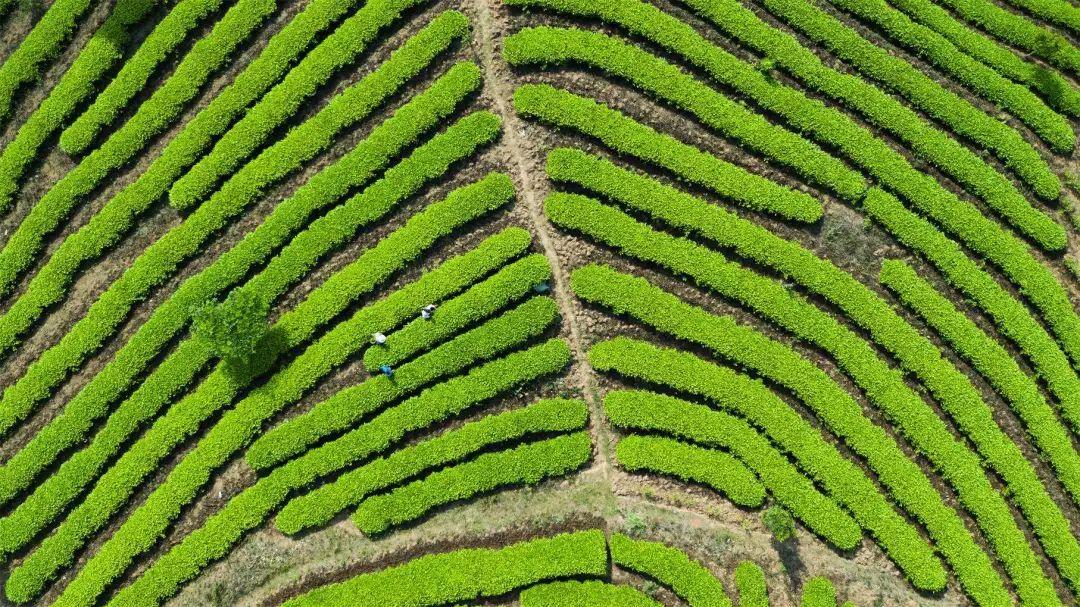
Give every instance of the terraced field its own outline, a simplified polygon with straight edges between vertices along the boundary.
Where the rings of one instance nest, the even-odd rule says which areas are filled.
[[[113,606],[381,606],[519,605],[523,607],[1061,606],[1080,602],[1080,125],[1080,5],[1059,0],[0,0],[0,605]]]

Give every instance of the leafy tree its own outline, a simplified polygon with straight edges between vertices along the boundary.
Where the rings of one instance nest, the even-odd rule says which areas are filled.
[[[793,519],[789,512],[780,506],[773,506],[766,510],[763,515],[763,522],[778,543],[785,543],[795,537],[795,524]]]
[[[216,355],[228,362],[245,363],[255,354],[260,341],[267,335],[269,307],[267,303],[250,292],[239,290],[231,292],[224,302],[207,301],[193,311],[193,334],[210,346]]]

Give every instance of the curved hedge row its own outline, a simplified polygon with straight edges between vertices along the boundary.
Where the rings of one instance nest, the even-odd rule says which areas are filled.
[[[357,395],[349,392],[322,402],[310,411],[295,417],[272,429],[258,439],[249,449],[246,455],[249,465],[257,469],[267,469],[303,452],[323,437],[345,430],[363,416],[363,411],[358,411],[354,401]],[[424,365],[416,365],[417,361],[430,360],[439,361],[472,341],[483,338],[495,326],[507,330],[515,318],[497,318],[466,334],[467,338],[460,337],[442,345],[395,371],[395,378],[407,368],[421,369]],[[480,289],[492,289],[497,291],[520,288],[524,265],[512,264],[475,286]],[[537,299],[518,307],[519,314],[541,313],[555,315],[546,299]],[[370,386],[393,385],[394,381],[383,379]],[[359,349],[360,345],[353,345],[350,350]],[[532,331],[540,330],[544,327],[535,326]]]
[[[734,503],[744,507],[756,508],[764,504],[765,490],[754,474],[739,460],[723,451],[698,447],[668,438],[645,436],[629,436],[619,441],[616,447],[616,460],[625,469],[632,472],[653,472],[704,485],[722,494]]]
[[[659,431],[706,446],[727,449],[742,461],[759,477],[764,488],[808,528],[834,545],[842,544],[857,545],[862,534],[858,524],[830,498],[820,493],[809,478],[805,476],[767,439],[740,417],[672,397],[644,391],[610,391],[604,398],[605,413],[612,424],[624,428],[654,432]]]
[[[779,67],[811,89],[836,100],[904,143],[920,158],[928,162],[985,202],[1012,225],[1038,242],[1041,247],[1053,251],[1065,248],[1065,232],[1056,222],[1032,206],[1012,183],[973,152],[922,118],[919,114],[873,85],[856,76],[830,68],[795,37],[782,30],[772,27],[735,0],[682,0],[709,22],[739,41],[776,62]],[[916,198],[915,205],[924,198],[936,198],[935,205],[960,203],[951,194],[942,190],[926,177],[913,173],[908,163],[875,138],[876,143],[866,144],[879,151],[878,157],[884,166],[894,165],[908,175],[904,189],[899,188],[896,181],[889,180],[897,190]],[[708,60],[717,51],[691,29],[683,27],[688,39],[700,42],[680,53],[684,58],[713,73],[723,73],[719,66]]]
[[[794,171],[803,179],[854,203],[861,199],[868,186],[862,176],[799,135],[774,124],[695,79],[668,62],[639,48],[603,34],[576,29],[538,27],[520,30],[503,41],[504,56],[509,65],[518,67],[529,65],[552,66],[570,62],[585,64],[626,80],[649,94],[696,115],[709,126],[746,147]]]
[[[184,582],[192,578],[213,561],[223,558],[250,531],[261,525],[292,493],[397,443],[410,431],[425,427],[534,380],[541,375],[558,371],[567,362],[557,354],[558,348],[549,345],[536,347],[478,367],[467,374],[434,386],[375,417],[371,421],[343,437],[319,447],[275,470],[233,498],[202,525],[150,566],[144,573],[115,597],[114,603],[126,605],[157,605],[176,592]],[[383,481],[394,485],[396,472],[391,472]]]
[[[985,65],[963,53],[941,35],[922,25],[914,22],[903,13],[893,8],[884,0],[837,0],[836,5],[866,22],[874,25],[896,44],[906,48],[987,101],[1010,112],[1026,125],[1057,154],[1069,155],[1075,146],[1075,136],[1068,120],[1047,107],[1043,101],[1022,85],[1013,83]]]
[[[844,123],[849,131],[854,124],[843,114],[807,100],[802,93],[771,81],[758,71],[702,38],[693,28],[652,5],[640,1],[598,0],[509,0],[515,6],[542,8],[592,18],[619,25],[684,57],[691,63],[705,67],[711,76],[719,81],[744,91],[760,106],[780,113],[786,120],[805,121],[802,129],[817,133],[827,125],[833,127],[818,134],[831,140],[844,131],[836,131],[835,124]],[[858,48],[857,58],[880,70],[881,79],[888,80],[904,76],[899,83],[918,85],[905,88],[928,96],[940,106],[925,111],[981,145],[997,151],[1007,165],[1017,171],[1022,180],[1048,199],[1057,199],[1061,183],[1034,148],[1008,126],[986,115],[966,101],[945,89],[902,60],[889,55],[825,13],[799,0],[770,0],[765,5],[770,11],[779,10],[774,4],[793,10],[818,11],[805,18],[824,32],[822,36],[843,38],[847,45],[837,57],[844,58]],[[863,135],[879,155],[891,150],[869,133]],[[826,123],[809,122],[811,116],[832,116]],[[853,147],[845,151],[859,156],[860,149]]]
[[[525,407],[486,417],[369,462],[342,475],[330,482],[288,502],[275,517],[275,526],[281,532],[292,535],[325,525],[345,509],[355,505],[367,496],[398,484],[429,470],[461,461],[494,445],[520,440],[529,435],[580,430],[588,422],[588,409],[583,401],[551,399],[536,402]],[[353,432],[370,432],[368,423]],[[313,453],[322,448],[317,448],[307,453]]]
[[[768,607],[769,603],[765,577],[760,567],[751,561],[743,561],[737,566],[735,574],[735,581],[737,589],[739,607]]]
[[[386,343],[379,347],[369,348],[364,352],[364,365],[369,373],[377,373],[382,365],[395,366],[453,336],[457,331],[489,317],[526,296],[533,287],[551,279],[551,270],[544,255],[534,253],[505,269],[515,274],[515,279],[507,285],[487,281],[474,286],[461,295],[441,305],[431,320],[417,318],[398,331],[390,335]]]
[[[619,533],[613,533],[609,541],[609,547],[613,564],[655,580],[671,590],[691,607],[732,607],[721,583],[705,566],[691,559],[682,551],[657,542],[636,540]]]
[[[822,205],[810,196],[784,187],[657,131],[595,101],[548,85],[528,85],[520,86],[514,93],[514,106],[518,113],[565,128],[571,128],[597,139],[619,153],[631,155],[663,167],[681,176],[694,175],[690,180],[746,207],[794,221],[812,223],[821,218]]]
[[[1080,91],[1054,71],[1023,59],[1010,49],[995,42],[955,18],[946,10],[929,0],[894,0],[890,2],[914,20],[943,36],[956,47],[1010,79],[1038,92],[1050,106],[1073,117],[1080,117]]]
[[[278,353],[302,345],[318,327],[342,312],[357,296],[369,292],[427,249],[439,237],[509,199],[501,190],[511,187],[496,179],[491,193],[471,199],[466,196],[451,197],[452,204],[426,210],[327,281],[276,323],[268,342],[260,351],[260,358],[241,369],[229,369],[223,364],[154,424],[99,481],[93,490],[65,521],[10,577],[6,587],[17,596],[31,595],[67,564],[87,536],[101,528],[137,487],[138,483],[183,439],[194,434],[208,417],[230,404],[240,390],[269,367]],[[157,493],[198,490],[184,484],[192,474],[210,476],[214,461],[240,450],[267,417],[301,397],[306,390],[360,347],[354,336],[391,328],[413,314],[428,301],[472,282],[491,269],[489,263],[476,263],[495,253],[495,260],[501,261],[500,241],[494,241],[469,261],[478,267],[461,271],[462,257],[441,267],[444,285],[422,280],[382,301],[365,308],[324,335],[266,383],[252,391],[219,421],[196,449],[178,465]],[[178,515],[182,503],[176,495],[166,511]],[[60,509],[50,504],[53,515]],[[400,378],[396,387],[405,388]]]
[[[105,20],[89,39],[48,95],[21,126],[13,139],[5,145],[0,155],[0,213],[4,213],[10,208],[26,170],[37,157],[38,151],[94,91],[96,84],[109,73],[114,65],[124,57],[123,48],[130,39],[131,30],[147,17],[156,4],[153,0],[118,0]]]
[[[1010,404],[1018,416],[1024,423],[1036,446],[1053,468],[1058,478],[1076,501],[1080,498],[1080,459],[1068,433],[1059,421],[1053,410],[1043,397],[1034,379],[1026,375],[1007,351],[959,310],[945,297],[937,292],[933,286],[902,261],[884,260],[879,276],[881,284],[896,294],[904,305],[913,311],[948,342],[962,358],[968,361]]]
[[[157,340],[156,346],[141,350],[144,357],[137,362],[127,358],[119,370],[127,380],[116,377],[118,365],[108,364],[73,400],[22,449],[0,468],[0,504],[27,488],[39,472],[49,466],[60,452],[84,438],[95,420],[141,371],[174,333],[181,329],[194,302],[199,301],[200,295],[184,296],[202,280],[206,300],[242,278],[249,267],[260,260],[259,256],[241,263],[246,247],[257,247],[265,257],[274,249],[273,243],[260,243],[277,213],[286,213],[296,199],[312,205],[302,213],[308,214],[336,197],[333,192],[316,189],[318,196],[306,195],[320,180],[318,175],[290,199],[279,204],[270,219],[234,249],[181,287],[178,291],[159,308],[144,327],[153,327],[161,314],[175,315],[170,329],[147,329]],[[490,113],[482,112],[469,115],[425,143],[360,194],[325,214],[294,238],[269,264],[243,287],[269,303],[306,274],[320,256],[349,240],[360,226],[371,224],[426,183],[447,172],[450,164],[468,156],[498,133],[499,119]],[[207,349],[184,342],[179,348],[185,352],[166,360],[164,370],[175,360],[187,369],[180,373],[163,373],[168,383],[160,385],[154,381],[162,374],[152,374],[107,422],[102,435],[93,442],[101,455],[112,454],[139,424],[150,418],[210,360]],[[353,180],[365,181],[389,156],[372,153],[363,156],[369,167],[353,166],[350,175]],[[78,455],[85,463],[76,466],[78,477],[90,480],[105,461],[103,456]],[[295,220],[276,238],[283,240],[300,222]],[[349,163],[344,159],[320,175],[327,175]],[[128,345],[139,343],[145,334],[141,327]],[[106,394],[98,393],[102,381],[112,389]],[[67,464],[44,484],[49,485],[57,475],[64,475]]]
[[[276,0],[239,0],[226,13],[207,36],[197,42],[167,81],[163,83],[127,122],[48,190],[35,204],[0,251],[0,296],[10,293],[20,274],[34,262],[46,244],[46,238],[64,222],[81,199],[99,187],[115,171],[127,163],[180,116],[188,102],[195,98],[212,73],[233,57],[236,49],[276,9]],[[0,353],[6,353],[12,346],[6,336],[0,340]]]
[[[661,603],[647,596],[641,591],[629,586],[611,584],[599,581],[560,581],[533,586],[521,592],[519,600],[522,607],[662,607]]]
[[[377,0],[367,3],[318,45],[227,132],[215,142],[213,148],[173,184],[169,192],[170,205],[181,210],[193,207],[212,193],[219,183],[250,157],[287,120],[339,71],[357,60],[381,31],[424,0]],[[464,38],[468,35],[469,21],[459,12],[450,10],[439,14],[425,29],[452,38]]]
[[[180,46],[200,22],[220,9],[224,0],[180,0],[146,37],[135,52],[125,59],[122,67],[105,88],[97,94],[92,104],[71,124],[60,134],[59,147],[70,155],[80,155],[90,147],[102,131],[112,124],[132,99],[141,92],[155,71],[176,48]]]
[[[482,454],[473,460],[437,471],[423,478],[386,493],[370,497],[361,502],[351,517],[357,527],[370,536],[381,534],[391,528],[412,522],[424,516],[437,507],[485,493],[509,487],[534,485],[544,480],[565,475],[583,466],[592,455],[592,444],[589,432],[577,432],[518,446],[504,451]],[[522,605],[528,604],[523,596]]]
[[[1042,199],[1056,200],[1060,193],[1060,181],[1033,147],[1007,125],[987,115],[959,96],[943,87],[905,61],[876,46],[832,16],[804,0],[765,0],[762,7],[868,77],[891,89],[936,120],[947,125],[955,132],[990,150]]]
[[[1008,0],[1009,3],[1041,18],[1065,27],[1074,34],[1080,34],[1080,9],[1066,0]]]
[[[1080,50],[1066,38],[1025,18],[1001,7],[990,0],[937,0],[966,20],[976,25],[1001,40],[1071,72],[1075,75],[1080,75]]]
[[[713,315],[670,294],[642,279],[622,274],[603,266],[587,266],[576,271],[571,279],[575,294],[586,301],[598,303],[632,317],[659,331],[708,348],[742,368],[747,368],[789,389],[812,410],[827,427],[867,461],[870,469],[904,509],[926,524],[932,538],[942,538],[948,528],[954,536],[963,524],[947,506],[921,469],[909,459],[885,431],[865,417],[859,404],[814,364],[798,355],[793,349],[727,317]],[[910,554],[910,561],[900,566],[918,588],[942,590],[947,582],[945,573],[929,545],[911,529],[905,536],[881,539],[890,555],[894,552],[887,547],[895,544],[897,554]]]
[[[1005,502],[988,482],[978,458],[954,438],[939,417],[901,380],[898,372],[889,368],[863,340],[812,305],[792,298],[789,290],[733,265],[719,254],[682,239],[676,239],[646,227],[617,211],[581,197],[558,197],[558,205],[549,204],[549,217],[559,225],[584,231],[632,256],[663,265],[693,278],[703,286],[747,304],[774,321],[827,351],[908,438],[941,469],[958,471],[946,479],[954,483],[961,502],[969,509],[1015,577],[1033,576],[1036,588],[1044,579],[1023,533],[1018,529]],[[949,541],[937,544],[949,559],[963,585],[979,604],[997,605],[1008,595],[986,557],[966,531],[948,535]],[[744,257],[768,262],[784,243],[749,222],[711,224],[721,216],[696,218],[693,230],[700,224],[708,228],[706,236],[724,244],[734,244]],[[713,231],[715,225],[724,225],[724,231]]]
[[[56,0],[0,66],[0,125],[10,117],[17,93],[23,86],[42,77],[45,64],[53,59],[62,51],[62,47],[78,27],[80,20],[92,4],[89,0]]]
[[[864,210],[902,243],[924,257],[942,273],[950,283],[978,305],[995,322],[1002,334],[1017,344],[1042,378],[1047,382],[1049,390],[1058,398],[1063,415],[1076,431],[1080,426],[1080,379],[1066,356],[1041,324],[1029,314],[1025,306],[997,283],[995,279],[965,255],[963,250],[922,218],[906,209],[894,198],[872,189],[864,202]]]
[[[296,128],[240,171],[177,230],[172,230],[148,248],[123,275],[91,307],[87,314],[53,347],[46,351],[15,384],[6,389],[0,407],[0,436],[22,418],[91,353],[97,349],[127,316],[134,303],[154,285],[168,277],[184,259],[199,251],[206,240],[259,196],[265,187],[294,170],[329,145],[337,131],[324,129],[327,122],[343,128],[341,113],[360,121],[428,64],[448,40],[440,39],[433,49],[420,33],[377,69],[333,101],[315,117]],[[400,111],[377,128],[360,147],[367,148],[352,157],[370,153],[376,162],[365,161],[373,172],[452,111],[464,96],[479,85],[478,67],[465,62],[452,68],[425,92],[415,98],[408,111]],[[294,196],[290,199],[297,207],[281,204],[263,224],[270,233],[281,229],[275,220],[286,222],[288,229],[273,236],[282,241],[300,226],[319,207],[309,208],[313,199]],[[234,249],[241,263],[253,263],[268,256],[273,250],[260,250],[266,241],[252,235]],[[199,304],[228,282],[216,279],[198,286],[212,289],[171,314],[173,335],[187,320],[191,305]],[[252,248],[263,257],[252,260]],[[154,337],[167,340],[171,335],[159,334]],[[234,282],[251,266],[247,265]]]
[[[243,111],[278,81],[317,35],[348,9],[357,0],[311,0],[302,11],[270,40],[258,56],[166,145],[164,150],[136,180],[113,197],[76,233],[65,239],[34,277],[24,294],[16,299],[6,314],[0,316],[0,342],[16,338],[47,308],[63,299],[78,272],[115,243],[134,226],[135,220],[166,192],[169,186]],[[133,287],[137,293],[150,286]]]
[[[501,595],[543,581],[573,577],[603,577],[608,572],[608,553],[604,533],[599,530],[590,530],[523,542],[499,549],[466,549],[449,553],[428,555],[389,569],[358,576],[346,581],[321,587],[286,602],[282,607],[379,607],[412,605],[416,607],[426,607]]]

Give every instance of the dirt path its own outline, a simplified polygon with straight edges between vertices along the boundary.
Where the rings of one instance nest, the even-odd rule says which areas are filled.
[[[495,110],[503,120],[502,147],[509,152],[509,164],[519,188],[519,200],[527,207],[531,230],[538,238],[554,276],[552,291],[568,330],[568,338],[572,351],[577,386],[591,407],[593,420],[603,419],[597,381],[587,361],[587,353],[582,341],[573,296],[569,290],[569,275],[562,263],[551,236],[551,229],[543,210],[543,189],[537,185],[527,157],[523,150],[529,150],[528,142],[523,140],[520,121],[512,106],[513,82],[508,76],[509,70],[493,46],[497,35],[495,21],[499,0],[472,0],[475,17],[475,37],[481,44],[480,58],[484,75],[484,89],[495,105]],[[601,424],[594,424],[594,439],[599,448],[592,468],[601,468],[605,481],[610,480],[610,463],[608,453],[604,447],[609,443],[606,428]],[[543,178],[543,171],[536,174]]]

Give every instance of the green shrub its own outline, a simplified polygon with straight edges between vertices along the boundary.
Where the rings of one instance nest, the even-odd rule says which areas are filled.
[[[827,578],[821,577],[814,577],[807,581],[803,587],[800,607],[836,607],[837,603],[835,589],[832,584]]]
[[[169,12],[146,37],[132,55],[126,58],[121,69],[80,116],[62,132],[59,143],[62,150],[71,155],[81,155],[91,146],[103,129],[112,124],[131,100],[140,93],[155,71],[204,19],[216,12],[223,4],[223,0],[182,0],[174,5]]]
[[[704,485],[719,492],[736,504],[744,507],[757,508],[764,502],[765,490],[754,474],[741,461],[722,451],[698,447],[662,437],[629,436],[619,441],[616,447],[616,459],[620,466],[632,472],[646,471],[663,474]]]
[[[735,0],[685,0],[696,12],[729,35],[760,53],[769,53],[785,71],[809,88],[841,103],[907,145],[919,158],[925,160],[979,198],[1021,232],[1031,237],[1043,248],[1056,251],[1065,247],[1065,232],[1052,219],[1036,209],[1010,181],[973,152],[924,119],[919,114],[873,85],[856,76],[830,68],[794,36],[771,26]],[[902,182],[888,181],[899,192],[906,192],[910,202],[918,206],[923,198],[935,200],[934,206],[959,204],[950,194],[933,185],[933,181],[909,168],[899,171],[890,168],[887,174],[908,175]],[[712,73],[723,73],[726,69],[709,58],[719,53],[692,30],[687,29],[688,39],[700,41],[680,53],[685,59]],[[879,152],[873,155],[881,161],[893,158],[888,164],[901,167],[908,163],[871,134],[872,142],[861,147]]]
[[[764,511],[762,518],[762,522],[772,535],[774,540],[781,543],[785,543],[795,538],[796,531],[794,521],[790,513],[781,506],[773,506]]]
[[[1043,397],[1034,379],[1026,375],[1005,348],[988,335],[902,260],[885,260],[882,265],[879,277],[882,285],[897,294],[902,303],[921,318],[950,344],[959,355],[970,363],[1010,405],[1024,423],[1036,446],[1053,468],[1058,478],[1075,500],[1080,498],[1080,457],[1073,446],[1068,433],[1058,419],[1053,409]]]
[[[991,67],[1003,76],[1037,91],[1050,106],[1075,118],[1080,116],[1080,91],[1053,70],[1022,58],[1008,47],[1000,45],[973,28],[953,17],[947,10],[928,0],[898,0],[893,4],[915,21],[937,32],[965,53]]]
[[[364,364],[369,373],[376,373],[383,364],[393,367],[419,353],[450,337],[457,331],[494,314],[527,295],[533,287],[551,279],[551,270],[546,258],[540,254],[534,254],[514,263],[500,273],[509,276],[505,282],[487,281],[476,285],[463,294],[441,305],[431,320],[418,318],[390,336],[385,344],[377,348],[369,348],[364,355]]]
[[[428,555],[396,567],[355,577],[347,581],[321,587],[287,601],[283,607],[385,607],[389,605],[435,605],[499,596],[543,581],[573,577],[599,577],[607,575],[608,555],[603,531],[592,530],[527,541],[499,549],[467,549],[449,553]]]
[[[528,588],[520,594],[520,603],[522,607],[662,607],[660,603],[650,598],[638,590],[629,586],[615,585],[598,581],[566,581],[546,583]]]
[[[738,595],[738,607],[768,607],[769,603],[764,574],[759,566],[749,561],[743,561],[737,567],[735,573],[735,579]]]
[[[724,448],[733,454],[758,476],[764,488],[793,512],[810,530],[834,543],[833,537],[840,537],[849,542],[858,540],[860,532],[857,523],[832,500],[819,492],[812,481],[805,476],[769,441],[743,419],[727,413],[672,397],[645,391],[610,391],[604,398],[605,412],[612,423],[618,427],[649,432],[661,432],[711,448]]]
[[[350,7],[357,0],[311,0],[295,18],[271,38],[260,54],[171,140],[166,145],[164,150],[136,180],[113,197],[77,232],[65,239],[31,281],[24,294],[16,299],[6,314],[0,316],[0,344],[21,334],[49,307],[61,301],[79,271],[117,242],[133,227],[140,214],[146,211],[164,194],[175,179],[200,156],[216,137],[226,130],[242,112],[283,76],[315,37]],[[147,286],[132,287],[135,293],[143,293]],[[0,281],[0,293],[11,288]],[[0,172],[0,190],[3,177]]]
[[[228,176],[247,159],[319,90],[338,72],[362,55],[380,32],[401,17],[403,13],[424,0],[376,0],[367,3],[316,47],[226,133],[214,143],[212,151],[199,160],[186,174],[175,182],[169,192],[170,203],[177,209],[190,209],[212,193],[222,178]],[[463,38],[468,35],[468,20],[458,11],[446,11],[437,16],[428,26],[436,35],[451,38]]]
[[[71,37],[78,26],[80,20],[92,4],[89,0],[56,0],[51,4],[46,12],[0,66],[0,125],[10,117],[18,92],[27,84],[42,78],[46,63],[56,58],[62,50],[64,43]]]
[[[322,439],[346,430],[364,417],[363,409],[355,404],[372,399],[367,394],[368,389],[377,391],[412,381],[412,375],[423,377],[438,369],[460,369],[476,353],[482,353],[483,357],[490,358],[514,347],[523,340],[537,337],[559,317],[557,307],[550,298],[538,297],[524,303],[504,315],[497,317],[435,348],[398,369],[392,378],[383,377],[362,389],[344,391],[337,396],[323,401],[316,407],[300,416],[294,417],[262,437],[247,452],[247,462],[257,470],[267,469],[305,451]],[[498,283],[501,277],[494,277],[488,282]]]
[[[1010,11],[989,0],[940,0],[940,3],[955,12],[964,19],[1012,46],[1016,47],[1043,59],[1076,75],[1080,75],[1080,51],[1066,38],[1047,28],[1043,27],[1023,16]]]
[[[624,535],[616,533],[610,537],[609,545],[613,564],[648,577],[671,589],[678,597],[693,607],[731,607],[731,603],[727,596],[721,583],[705,566],[691,559],[680,550],[666,546],[660,543],[632,539]]]
[[[267,186],[292,172],[328,146],[342,128],[365,117],[425,67],[451,42],[438,28],[424,28],[378,68],[330,102],[327,107],[250,162],[178,229],[170,231],[147,249],[117,282],[113,283],[57,345],[45,352],[14,385],[8,387],[0,404],[0,436],[51,394],[51,388],[64,379],[120,325],[142,294],[171,275],[185,259],[200,251],[204,242],[260,196]],[[381,125],[350,155],[353,160],[341,169],[364,167],[373,172],[436,125],[440,119],[452,113],[465,95],[479,84],[478,68],[472,63],[457,64],[427,90]],[[279,206],[263,223],[268,238],[284,240],[322,205],[348,192],[330,188],[331,199],[320,198],[322,181],[301,196],[295,195]],[[258,232],[234,248],[229,263],[214,267],[214,271],[239,271],[237,281],[256,263],[273,252],[263,248],[267,243]],[[204,291],[185,303],[173,297],[169,302],[182,306],[184,313],[165,315],[160,306],[154,315],[173,326],[171,334],[156,328],[148,331],[153,339],[166,341],[185,325],[190,307],[214,294]],[[218,277],[190,287],[194,290],[225,288],[228,283]],[[120,372],[128,373],[143,368],[124,364]],[[362,172],[357,177],[369,179],[372,172]],[[107,388],[119,385],[111,379]]]
[[[894,43],[907,49],[987,101],[1010,112],[1026,125],[1056,153],[1067,155],[1075,148],[1075,135],[1067,119],[1055,113],[1023,85],[1012,82],[977,60],[966,55],[938,33],[915,22],[883,0],[837,0],[837,6],[875,26]]]
[[[196,307],[192,313],[192,334],[200,340],[218,357],[228,362],[246,363],[255,356],[258,347],[267,334],[267,324],[270,306],[266,300],[249,291],[240,290],[231,292],[223,302],[206,302],[202,306]]]
[[[570,281],[576,295],[586,301],[602,305],[675,337],[704,346],[726,359],[790,390],[838,437],[866,460],[869,468],[903,508],[919,519],[926,521],[932,536],[942,534],[943,530],[962,528],[961,520],[944,503],[925,474],[882,429],[876,426],[863,414],[861,405],[818,367],[798,354],[790,347],[728,317],[714,315],[689,304],[641,279],[622,274],[604,266],[586,266],[574,272]],[[946,581],[946,575],[927,544],[912,535],[909,530],[908,535],[890,539],[889,544],[909,544],[902,552],[912,554],[912,561],[902,567],[919,587],[941,589]],[[646,199],[661,204],[666,202],[664,194],[676,194],[657,187],[655,193],[642,192]],[[612,182],[629,189],[636,184],[629,177]],[[591,174],[603,178],[604,172],[597,171]]]

